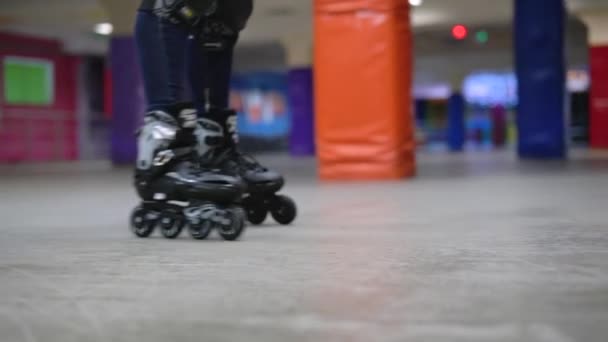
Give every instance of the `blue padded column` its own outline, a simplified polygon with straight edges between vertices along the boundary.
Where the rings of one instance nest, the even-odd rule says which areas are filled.
[[[564,0],[515,0],[515,16],[514,20],[515,34],[515,51],[516,71],[518,82],[518,93],[519,101],[517,119],[519,141],[518,148],[519,156],[523,158],[565,158],[567,153],[565,109],[565,60],[564,45],[565,7]]]
[[[447,141],[449,150],[455,152],[463,150],[465,142],[465,104],[464,97],[458,93],[453,93],[448,100],[448,122]]]

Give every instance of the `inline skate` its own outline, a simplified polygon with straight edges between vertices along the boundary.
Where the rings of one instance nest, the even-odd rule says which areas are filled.
[[[143,238],[150,236],[158,226],[164,238],[176,239],[186,227],[193,239],[206,239],[213,230],[217,230],[223,239],[231,241],[239,238],[244,231],[246,214],[242,208],[234,203],[240,202],[245,187],[240,179],[200,167],[196,150],[195,128],[201,134],[201,127],[196,128],[196,111],[186,108],[177,108],[173,112],[155,111],[146,114],[143,126],[138,133],[138,154],[135,175],[135,187],[142,202],[131,214],[131,230],[137,236]]]
[[[284,177],[280,174],[263,166],[253,157],[238,150],[237,115],[234,111],[227,109],[207,109],[213,112],[209,117],[223,117],[228,119],[222,123],[207,119],[199,119],[198,132],[215,132],[212,136],[203,136],[197,132],[197,139],[199,144],[198,151],[204,165],[208,167],[215,167],[221,169],[225,174],[240,177],[246,185],[245,194],[242,199],[242,204],[248,221],[255,225],[263,224],[269,213],[275,221],[283,225],[289,225],[294,221],[297,215],[297,208],[295,202],[287,196],[278,194],[285,184]]]

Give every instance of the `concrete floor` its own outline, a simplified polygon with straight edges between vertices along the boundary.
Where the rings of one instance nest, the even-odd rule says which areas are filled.
[[[249,230],[240,242],[192,241],[186,236],[173,242],[158,237],[139,240],[128,231],[127,217],[136,203],[128,170],[66,171],[56,166],[34,171],[8,167],[0,169],[0,338],[2,342],[139,341],[495,341],[608,342],[608,156],[578,153],[571,162],[518,162],[508,153],[478,153],[461,156],[421,155],[419,178],[406,182],[324,184],[315,181],[313,161],[266,158],[267,163],[286,170],[290,178],[286,192],[296,198],[301,208],[299,219],[293,228],[270,224]]]

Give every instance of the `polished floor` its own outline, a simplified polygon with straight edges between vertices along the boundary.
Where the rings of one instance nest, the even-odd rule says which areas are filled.
[[[136,203],[127,169],[111,170],[97,167],[49,166],[36,168],[0,167],[0,340],[5,342],[136,341],[463,341],[608,342],[608,155],[575,152],[570,162],[519,162],[509,153],[474,152],[463,155],[421,154],[418,178],[410,181],[370,183],[323,183],[316,180],[313,161],[271,157],[263,160],[289,174],[287,191],[301,206],[297,224],[286,228],[271,223],[249,229],[241,241],[230,243],[215,238],[200,243],[186,237],[171,242],[157,236],[143,241],[132,236],[127,227],[127,217]]]

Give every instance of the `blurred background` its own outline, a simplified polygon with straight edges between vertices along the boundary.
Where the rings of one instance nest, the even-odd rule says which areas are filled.
[[[281,192],[297,201],[299,215],[292,226],[279,226],[271,220],[247,230],[240,242],[228,243],[213,235],[206,241],[194,241],[185,234],[174,240],[164,240],[158,232],[148,239],[138,239],[129,231],[128,217],[140,202],[132,183],[136,146],[134,133],[142,122],[145,100],[132,31],[139,0],[0,0],[0,337],[1,341],[288,341],[607,342],[608,330],[608,77],[608,0],[255,0],[255,11],[237,46],[230,105],[238,111],[242,148],[256,153],[262,163],[285,174],[287,187]]]
[[[139,73],[133,59],[132,30],[134,13],[139,1],[84,0],[18,1],[5,0],[0,5],[0,57],[2,61],[0,109],[0,162],[4,164],[80,160],[111,160],[117,163],[128,163],[134,159],[133,141],[126,142],[129,133],[141,119],[142,113],[129,113],[137,102],[143,102]],[[515,147],[517,143],[518,80],[515,73],[514,28],[514,2],[507,0],[463,0],[453,1],[431,0],[411,0],[413,74],[411,115],[415,123],[416,141],[421,149],[431,150],[458,149],[489,150]],[[300,155],[315,155],[314,114],[313,2],[300,0],[258,0],[254,15],[237,48],[231,105],[240,113],[240,128],[245,148],[256,151],[277,151]],[[608,86],[605,69],[590,69],[591,33],[604,38],[608,35],[605,25],[606,3],[601,0],[568,0],[563,35],[539,39],[563,39],[565,58],[564,123],[567,127],[564,138],[569,146],[607,147],[598,140],[590,145],[590,127],[605,124],[601,119],[593,121],[590,89],[592,82],[603,88]],[[130,93],[114,92],[112,57],[122,56],[113,72],[122,74],[120,82],[132,82]],[[464,135],[464,142],[449,142],[449,134]],[[605,113],[605,99],[599,99],[597,110]],[[449,102],[454,94],[462,95],[463,101]],[[606,58],[604,50],[597,49],[598,59]],[[608,134],[608,127],[599,127],[602,135]],[[450,120],[450,115],[463,116],[462,120]]]

